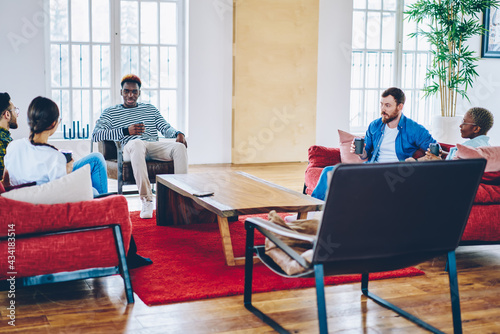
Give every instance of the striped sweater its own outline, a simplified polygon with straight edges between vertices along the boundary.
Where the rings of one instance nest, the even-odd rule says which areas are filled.
[[[132,108],[126,108],[121,104],[105,109],[96,123],[92,136],[94,142],[106,140],[119,141],[124,145],[134,139],[141,139],[147,141],[158,141],[158,131],[163,134],[166,138],[174,138],[181,132],[172,127],[163,117],[157,108],[150,104],[144,103],[138,103],[136,107]],[[124,135],[124,129],[131,125],[144,121],[146,129],[142,135]]]

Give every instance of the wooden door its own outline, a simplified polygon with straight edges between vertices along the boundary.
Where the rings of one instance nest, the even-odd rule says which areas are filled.
[[[234,5],[233,93],[232,163],[250,163],[306,161],[308,148],[315,143],[316,133],[316,110],[319,0],[235,0]]]

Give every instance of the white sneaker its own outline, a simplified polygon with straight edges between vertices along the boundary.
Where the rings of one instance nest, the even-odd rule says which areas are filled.
[[[153,203],[152,201],[142,200],[142,208],[140,214],[140,218],[145,219],[149,219],[153,217],[153,209],[154,211]]]

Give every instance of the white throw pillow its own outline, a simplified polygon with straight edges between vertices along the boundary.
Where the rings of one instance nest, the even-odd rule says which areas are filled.
[[[93,193],[89,165],[86,165],[81,168],[56,180],[44,184],[16,189],[1,194],[1,196],[9,199],[37,204],[51,204],[77,202],[89,200],[93,200]]]

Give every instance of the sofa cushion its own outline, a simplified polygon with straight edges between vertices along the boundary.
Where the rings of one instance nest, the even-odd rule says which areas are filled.
[[[487,160],[485,172],[495,172],[500,171],[500,146],[494,146],[490,147],[486,146],[476,148],[459,144],[456,145],[458,150],[456,156],[461,159],[466,159],[483,158]]]
[[[311,195],[313,191],[316,186],[323,169],[324,168],[316,167],[310,167],[312,168],[307,168],[305,174],[305,178],[306,194]]]
[[[462,237],[462,242],[498,242],[500,239],[500,204],[494,204],[490,205],[473,205],[466,225]]]
[[[485,172],[482,177],[481,182],[482,183],[492,185],[500,185],[500,171],[498,172]]]
[[[490,185],[481,183],[478,188],[474,202],[476,204],[500,204],[500,187],[495,185]]]
[[[322,146],[316,145],[312,145],[308,150],[308,159],[309,163],[308,168],[315,167],[319,167],[323,168],[329,166],[335,165],[341,162],[340,148],[329,148]]]
[[[0,225],[0,236],[7,236],[7,224],[16,224],[16,235],[56,231],[95,226],[101,226],[119,223],[124,221],[129,222],[129,214],[127,201],[125,197],[121,195],[112,195],[107,197],[74,203],[46,204],[34,204],[11,200],[0,195],[0,221],[5,223]],[[122,226],[123,234],[125,232],[124,227]],[[127,227],[127,231],[129,231],[130,227]]]
[[[81,168],[56,180],[44,184],[12,190],[0,195],[13,200],[14,200],[37,204],[51,204],[77,202],[89,200],[93,199],[93,194],[90,173],[90,165],[86,165]]]
[[[125,250],[128,251],[132,226],[130,220],[127,201],[124,196],[115,195],[97,199],[75,203],[67,203],[50,205],[40,204],[41,205],[15,201],[0,196],[0,222],[0,236],[6,236],[8,232],[8,226],[14,223],[16,236],[16,269],[18,277],[22,277],[97,267],[115,266],[119,263],[116,254],[114,237],[109,229],[56,235],[36,236],[35,233],[61,231],[79,228],[117,224],[121,226]],[[7,261],[2,261],[0,265],[0,279],[4,279],[7,272]],[[0,242],[0,250],[1,254],[7,254],[7,242]],[[57,248],[58,252],[53,251]]]
[[[362,163],[368,159],[361,160],[358,155],[355,154],[350,152],[351,145],[354,138],[358,137],[347,132],[340,130],[338,130],[339,138],[339,140],[341,160],[342,163]]]

